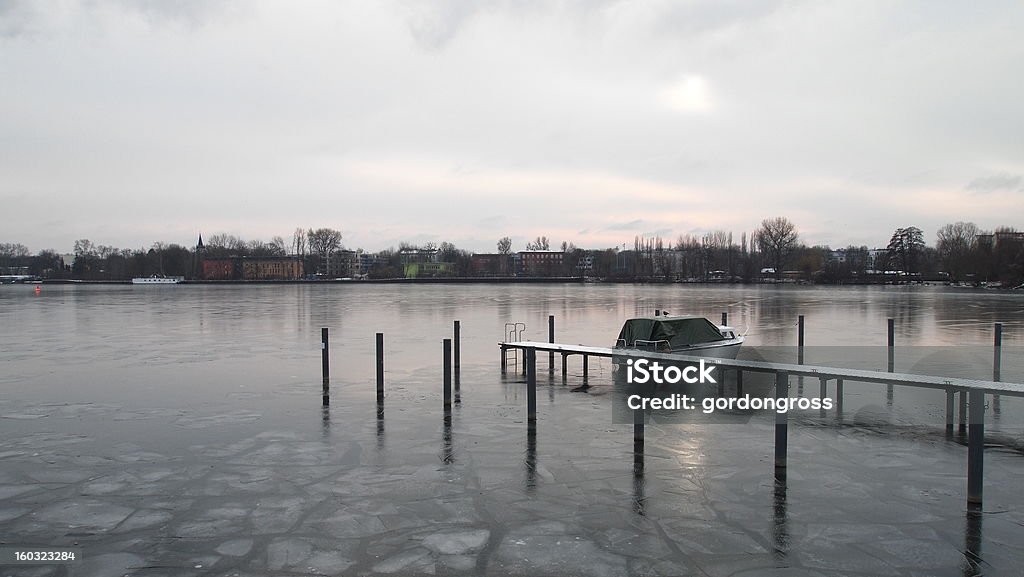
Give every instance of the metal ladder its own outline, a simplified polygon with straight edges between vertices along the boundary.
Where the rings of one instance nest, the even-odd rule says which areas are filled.
[[[514,342],[518,342],[522,341],[523,335],[526,329],[526,323],[518,322],[511,323],[507,322],[504,327],[503,343]],[[519,348],[512,348],[510,349],[503,349],[503,365],[507,364],[510,354],[514,364],[518,367],[519,361]]]

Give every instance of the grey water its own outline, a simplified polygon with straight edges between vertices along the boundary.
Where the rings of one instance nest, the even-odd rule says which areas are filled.
[[[661,310],[719,320],[722,311],[745,337],[744,355],[795,346],[797,315],[804,315],[809,356],[861,350],[870,364],[886,343],[886,319],[895,318],[897,371],[991,379],[993,322],[1003,323],[1002,380],[1024,379],[1024,294],[939,287],[710,287],[671,285],[400,285],[355,283],[329,285],[44,286],[38,296],[27,286],[0,286],[0,538],[6,544],[82,547],[84,559],[72,566],[4,567],[0,574],[63,575],[479,574],[496,575],[1014,574],[1024,559],[1017,535],[1024,519],[1018,487],[1023,476],[1024,406],[1018,398],[991,399],[985,411],[991,435],[986,456],[986,513],[965,517],[964,439],[944,437],[943,393],[930,391],[847,384],[844,420],[816,413],[793,420],[788,481],[781,490],[772,477],[770,414],[741,425],[653,424],[638,465],[630,426],[612,423],[611,362],[591,359],[588,392],[571,392],[583,381],[578,359],[571,359],[566,384],[540,353],[539,430],[526,434],[524,384],[516,369],[500,375],[498,347],[508,322],[526,323],[525,339],[547,340],[548,315],[556,316],[556,341],[610,347],[623,320]],[[448,427],[441,414],[441,343],[457,318],[462,324],[460,398]],[[387,398],[379,414],[374,393],[374,338],[385,333]],[[320,407],[320,327],[330,327],[331,405]]]

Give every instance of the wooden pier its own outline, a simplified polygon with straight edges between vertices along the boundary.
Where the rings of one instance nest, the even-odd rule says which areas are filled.
[[[893,372],[891,335],[888,372],[811,365],[797,364],[710,358],[704,358],[705,362],[718,366],[722,374],[729,370],[735,371],[737,376],[737,396],[742,395],[741,385],[743,372],[775,374],[776,397],[787,397],[790,376],[818,378],[820,383],[820,397],[826,397],[828,381],[836,381],[836,411],[841,417],[844,381],[883,384],[891,391],[891,387],[902,386],[941,390],[946,392],[946,430],[951,434],[954,420],[954,396],[959,394],[961,427],[965,424],[965,407],[969,398],[967,494],[968,508],[981,508],[983,492],[984,411],[986,395],[1004,395],[1024,397],[1024,384],[984,380],[940,377]],[[584,382],[588,380],[589,358],[643,359],[673,362],[699,362],[702,357],[624,349],[532,341],[500,342],[503,374],[506,369],[506,353],[510,350],[523,350],[525,359],[523,370],[527,377],[528,395],[535,396],[536,380],[536,352],[541,351],[561,355],[563,383],[567,378],[567,358],[576,354],[582,357]],[[788,413],[776,413],[775,462],[777,477],[785,477],[788,422]],[[643,440],[643,419],[634,418],[634,439]],[[536,418],[532,408],[528,424],[535,427]]]

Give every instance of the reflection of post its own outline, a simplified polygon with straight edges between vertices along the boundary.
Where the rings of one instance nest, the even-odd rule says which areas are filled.
[[[535,429],[536,425],[537,400],[536,397],[536,349],[530,347],[526,352],[527,380],[527,417],[529,429]]]
[[[444,425],[443,430],[442,461],[446,464],[450,464],[454,463],[454,458],[451,423],[450,419],[446,419]]]
[[[789,539],[787,519],[787,487],[785,477],[780,480],[778,479],[774,482],[773,501],[773,553],[777,561],[784,561],[788,555],[789,543]]]
[[[382,452],[384,450],[385,434],[385,423],[383,410],[379,410],[377,417],[377,425],[376,430],[377,446],[378,452]]]
[[[970,414],[968,448],[968,507],[974,507],[980,510],[982,505],[983,489],[984,447],[984,412],[985,394],[984,390],[970,390]]]
[[[527,434],[527,441],[525,465],[526,474],[525,485],[528,492],[532,492],[536,485],[536,470],[537,466],[536,459],[536,431],[533,429],[528,429]]]
[[[963,567],[963,576],[968,577],[982,575],[982,568],[983,560],[982,556],[983,516],[980,511],[969,511],[966,515],[965,538],[965,563]]]
[[[330,432],[330,409],[329,405],[324,405],[322,408],[322,421],[321,423],[322,437],[327,438]]]
[[[775,429],[775,473],[776,479],[785,479],[786,475],[787,459],[788,427],[788,412],[776,412]],[[782,371],[776,374],[776,399],[782,399],[788,397],[789,383],[789,376],[788,372]]]

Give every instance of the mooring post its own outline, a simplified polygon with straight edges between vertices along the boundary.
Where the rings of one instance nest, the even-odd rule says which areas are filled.
[[[1001,381],[1001,356],[1002,334],[1002,323],[995,323],[994,328],[993,374],[993,381]],[[1001,412],[1001,402],[1000,395],[994,394],[992,402],[993,412],[997,417]]]
[[[555,341],[555,315],[549,315],[548,320],[548,328],[549,338],[548,342],[553,344]],[[554,352],[550,350],[549,355],[549,364],[548,362],[549,373],[554,373]]]
[[[945,405],[946,421],[945,425],[946,435],[952,437],[954,430],[955,417],[954,415],[955,391],[952,387],[945,390]]]
[[[721,316],[722,322],[721,321],[722,326],[727,326],[728,324],[728,312],[722,312]]]
[[[634,474],[641,474],[644,468],[644,454],[645,434],[644,413],[643,409],[634,409],[633,413],[634,435]]]
[[[453,329],[454,364],[454,370],[459,373],[461,366],[461,326],[459,320],[454,320]]]
[[[530,348],[526,350],[527,380],[527,407],[528,427],[532,429],[536,427],[537,398],[536,393],[536,349]]]
[[[968,507],[980,509],[982,505],[983,489],[984,454],[984,418],[985,390],[971,389],[970,394],[970,416],[968,446]]]
[[[890,317],[887,321],[887,341],[888,363],[888,372],[894,372],[894,319]]]
[[[324,327],[321,329],[322,369],[322,403],[324,407],[329,405],[330,386],[329,351],[329,336],[328,328]]]
[[[805,328],[804,315],[798,315],[798,364],[803,364],[804,362]]]
[[[783,470],[783,475],[787,465],[788,421],[788,412],[776,412],[775,427],[775,467],[778,475],[779,469]],[[775,395],[776,399],[788,398],[789,382],[789,374],[785,371],[776,373],[776,388]]]
[[[967,396],[968,394],[966,389],[961,389],[958,391],[959,401],[959,405],[958,409],[959,417],[958,432],[963,435],[967,430]]]
[[[446,419],[449,418],[452,406],[452,343],[451,339],[443,339],[443,407]]]
[[[384,333],[377,332],[376,335],[376,386],[377,400],[378,404],[382,404],[384,400]]]

